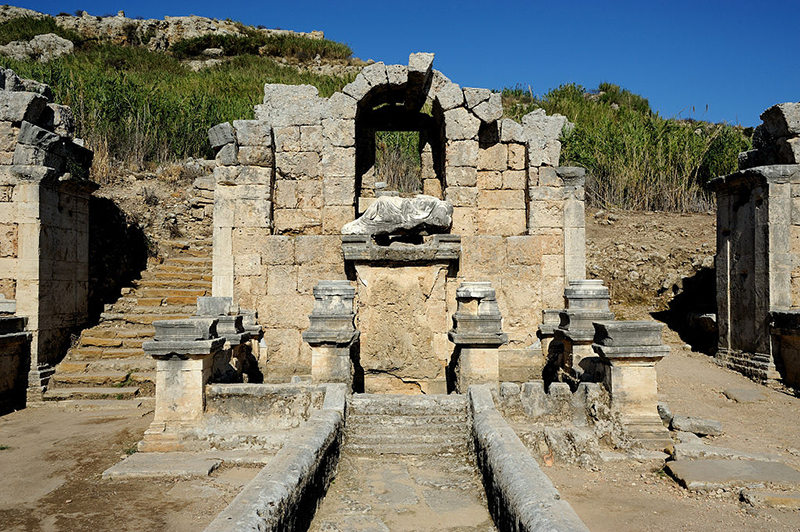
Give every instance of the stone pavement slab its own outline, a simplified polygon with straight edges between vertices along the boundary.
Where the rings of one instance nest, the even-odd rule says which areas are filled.
[[[760,390],[740,388],[726,388],[723,392],[724,395],[730,399],[738,403],[758,403],[766,401],[768,398],[767,394]]]
[[[116,480],[122,479],[167,477],[176,478],[206,477],[222,464],[223,460],[193,453],[135,453],[103,472],[102,478]]]
[[[684,487],[691,490],[708,490],[721,488],[744,487],[761,484],[777,485],[791,487],[800,486],[800,472],[782,463],[773,462],[713,459],[679,460],[667,463],[667,471]]]
[[[787,509],[800,510],[800,493],[794,492],[770,492],[762,491],[744,490],[742,493],[742,499],[749,504],[755,507],[784,508]]]

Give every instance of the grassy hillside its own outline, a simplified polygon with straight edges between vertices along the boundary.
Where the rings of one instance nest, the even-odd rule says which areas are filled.
[[[549,114],[558,113],[564,115],[574,124],[574,128],[564,132],[561,163],[586,167],[589,175],[587,182],[587,199],[595,206],[643,210],[706,211],[713,205],[713,199],[704,189],[704,185],[710,178],[735,171],[738,152],[750,149],[752,131],[740,127],[689,120],[664,119],[652,111],[647,100],[615,85],[604,83],[596,91],[588,92],[579,85],[563,85],[538,98],[522,88],[504,89],[503,97],[506,116],[519,119],[533,109],[542,108]]]

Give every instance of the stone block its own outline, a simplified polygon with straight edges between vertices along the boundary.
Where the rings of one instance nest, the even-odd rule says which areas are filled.
[[[257,254],[249,254],[245,255],[238,255],[234,257],[234,261],[235,275],[239,275],[252,276],[261,274],[261,256]]]
[[[554,167],[548,166],[543,166],[538,169],[538,176],[539,178],[537,184],[540,186],[555,187],[563,185],[563,181],[558,175]]]
[[[322,211],[319,209],[275,209],[274,218],[274,226],[276,234],[320,234],[322,230]]]
[[[357,109],[357,101],[352,97],[341,92],[336,92],[328,99],[323,116],[325,119],[346,120],[355,120]]]
[[[18,249],[18,225],[15,223],[0,223],[0,257],[17,257]]]
[[[266,338],[267,329],[296,329],[299,337],[300,331],[309,328],[309,316],[313,308],[313,298],[295,293],[295,294],[266,295],[259,303],[259,322],[264,328]]]
[[[531,166],[541,166],[543,165],[558,166],[560,159],[560,155],[561,145],[560,141],[552,141],[544,146],[539,146],[531,142],[528,143],[527,154],[528,152],[528,164]]]
[[[317,209],[321,208],[323,204],[322,187],[322,182],[317,179],[315,180],[277,180],[275,184],[275,194],[276,208],[287,209]]]
[[[218,152],[215,158],[218,165],[231,166],[238,165],[238,149],[235,143],[230,143],[223,146]]]
[[[448,111],[464,105],[464,96],[460,87],[454,83],[447,83],[436,93],[436,100],[444,111]]]
[[[272,203],[268,201],[248,199],[242,199],[237,201],[234,213],[234,227],[266,228],[272,227],[271,212],[272,214]]]
[[[508,146],[508,168],[514,170],[524,170],[526,165],[525,150],[525,144],[509,143]]]
[[[18,92],[0,91],[0,121],[19,123],[23,121],[27,121],[31,123],[36,123],[39,119],[46,107],[48,102],[46,98],[42,95],[28,92]]]
[[[406,84],[408,79],[408,69],[406,65],[386,65],[386,69],[388,84],[395,87],[398,87]]]
[[[58,135],[38,126],[26,121],[22,121],[17,141],[22,144],[34,146],[47,150],[54,149],[61,139]]]
[[[800,137],[795,137],[791,138],[783,138],[778,140],[777,143],[778,159],[781,164],[800,164]]]
[[[525,210],[525,194],[523,190],[480,190],[478,197],[478,207],[481,209],[520,209]]]
[[[214,126],[208,130],[208,137],[212,148],[216,149],[230,143],[234,143],[236,139],[234,135],[234,130],[229,122],[225,122]]]
[[[555,201],[531,201],[530,208],[530,221],[529,223],[531,228],[559,228],[563,227],[563,202]]]
[[[236,166],[234,167],[216,167],[214,170],[214,177],[217,183],[228,185],[257,185],[270,186],[273,176],[273,168],[257,166]],[[271,199],[271,197],[265,197],[265,199]],[[213,196],[208,199],[214,199]]]
[[[300,266],[298,270],[297,288],[298,294],[308,295],[312,294],[314,287],[322,280],[345,279],[344,266],[344,262],[340,259],[339,263],[311,263]]]
[[[453,220],[451,228],[452,234],[473,235],[477,233],[477,208],[473,207],[454,207],[452,218]]]
[[[427,53],[419,52],[417,53],[413,53],[409,55],[408,72],[411,73],[420,73],[426,76],[430,74],[434,58],[434,53]]]
[[[443,193],[442,189],[441,182],[438,178],[432,178],[430,179],[423,179],[423,194],[431,196],[442,199]]]
[[[263,244],[262,257],[262,263],[269,265],[278,265],[295,264],[295,238],[287,236],[280,236],[274,235],[266,238]]]
[[[347,177],[355,175],[355,148],[348,148],[334,147],[327,150],[323,153],[321,165],[322,175],[327,176],[336,176]]]
[[[322,210],[322,230],[323,234],[341,234],[343,226],[348,223],[354,221],[356,217],[354,206],[325,206]]]
[[[492,93],[488,100],[482,102],[472,108],[472,112],[484,123],[489,124],[495,122],[501,118],[503,113],[502,101],[502,97],[500,93]]]
[[[0,151],[13,152],[19,133],[19,128],[14,126],[9,122],[0,122]]]
[[[513,265],[522,265],[526,266],[533,265],[540,265],[541,261],[542,253],[540,237],[535,235],[528,235],[524,236],[512,236],[507,239],[507,254],[508,264]]]
[[[800,103],[791,102],[778,104],[771,107],[764,111],[760,116],[768,133],[774,137],[781,137],[796,136],[800,135]]]
[[[522,125],[511,119],[501,119],[499,123],[500,129],[500,141],[504,143],[524,143],[524,137]]]
[[[388,84],[388,81],[386,65],[382,62],[377,62],[366,66],[362,69],[361,73],[364,77],[371,87],[383,86]]]
[[[532,187],[529,187],[528,196],[531,202],[538,201],[562,201],[564,198],[564,191],[563,187],[555,187],[536,186]]]
[[[447,187],[445,191],[445,200],[451,203],[455,207],[476,207],[478,199],[478,189],[471,187]]]
[[[14,185],[0,185],[0,203],[11,202],[13,197],[14,191]]]
[[[296,237],[295,242],[296,263],[302,266],[319,263],[330,264],[337,264],[343,262],[342,253],[342,245],[340,237],[333,235],[313,235],[309,236],[301,235]]]
[[[267,294],[272,296],[277,295],[295,294],[297,290],[297,280],[298,266],[292,265],[277,265],[267,267]]]
[[[478,132],[480,125],[480,120],[473,115],[463,107],[458,107],[444,112],[445,131],[445,135],[448,140],[476,140],[478,136]]]
[[[481,149],[478,156],[478,170],[501,171],[505,171],[508,166],[508,148],[506,144],[497,143],[487,148]]]
[[[357,101],[361,101],[367,94],[371,88],[371,86],[361,71],[352,82],[345,86],[342,90],[343,93],[351,97]]]
[[[502,185],[504,189],[520,190],[524,191],[527,187],[527,176],[525,170],[507,170],[502,173]]]
[[[325,100],[319,98],[317,89],[310,85],[299,85],[265,84],[265,91],[264,104],[256,107],[256,119],[264,121],[273,127],[277,127],[293,125],[306,125],[319,124],[323,113]]]
[[[463,92],[467,107],[471,109],[475,108],[479,104],[490,99],[492,94],[491,90],[483,88],[474,88],[464,87]]]
[[[275,155],[275,165],[278,176],[289,179],[316,178],[320,176],[320,155],[315,152],[277,152]]]
[[[486,234],[507,236],[516,235],[524,235],[527,229],[526,224],[526,214],[525,210],[511,210],[507,209],[495,210],[485,210],[479,207],[478,212],[478,230],[480,234]]]
[[[320,151],[323,146],[323,130],[321,125],[300,126],[300,151]]]
[[[448,141],[446,147],[446,162],[448,167],[455,166],[475,166],[477,163],[479,152],[478,142],[473,140],[463,140],[461,141]]]
[[[64,163],[64,159],[56,154],[45,149],[34,146],[21,144],[17,144],[13,156],[12,161],[14,165],[29,166],[46,166],[52,168],[60,169]]]
[[[274,128],[274,132],[275,148],[276,152],[295,152],[302,151],[300,147],[300,126],[286,126],[284,127],[278,127]]]
[[[447,186],[470,187],[474,187],[478,182],[478,173],[475,167],[470,166],[468,167],[448,167],[446,176]]]
[[[353,206],[355,202],[355,180],[351,178],[329,177],[324,177],[322,182],[323,190],[322,196],[324,200],[325,205]]]
[[[682,415],[676,415],[672,417],[671,427],[675,430],[689,432],[704,436],[718,436],[722,434],[722,426],[720,421]]]
[[[483,279],[488,277],[487,271],[497,271],[489,265],[498,265],[506,263],[506,251],[505,238],[501,236],[482,236],[462,236],[462,270],[461,274],[464,278],[471,279]]]
[[[347,147],[351,147],[355,145],[355,121],[342,119],[325,119],[322,121],[323,133],[323,137],[334,146]]]
[[[481,190],[496,190],[502,188],[502,173],[498,171],[479,171],[477,174],[477,187]]]
[[[274,161],[274,156],[272,148],[268,146],[240,146],[238,149],[238,160],[241,165],[245,165],[267,167],[271,167]]]
[[[241,146],[272,146],[272,138],[271,129],[268,124],[257,120],[234,120],[233,125],[237,142]]]

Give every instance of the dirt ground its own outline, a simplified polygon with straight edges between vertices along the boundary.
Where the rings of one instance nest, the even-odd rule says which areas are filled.
[[[217,516],[259,469],[242,467],[220,468],[207,480],[102,480],[101,473],[133,450],[152,419],[152,410],[144,408],[115,411],[71,411],[55,405],[24,409],[0,418],[0,530],[11,532],[61,532],[97,532],[111,530],[138,532],[173,531],[187,532],[201,530]]]
[[[0,418],[0,531],[97,531],[112,530],[139,532],[202,530],[256,473],[256,468],[223,467],[206,480],[103,481],[100,474],[132,450],[153,417],[147,408],[113,412],[91,411],[75,412],[53,405],[16,412]],[[800,511],[752,508],[738,501],[738,492],[691,494],[662,473],[658,462],[624,462],[598,464],[594,470],[558,465],[543,468],[593,532],[660,531],[800,531]],[[667,309],[674,294],[691,299],[693,292],[684,289],[683,278],[696,276],[714,254],[714,218],[710,215],[673,215],[634,213],[603,213],[587,212],[587,260],[589,273],[606,279],[612,287],[613,309],[619,319],[652,319],[650,312]],[[714,439],[713,444],[740,450],[779,455],[786,463],[800,470],[800,397],[759,386],[736,373],[717,367],[710,356],[691,350],[676,332],[666,329],[665,338],[673,352],[658,365],[660,395],[673,412],[721,420],[725,434]],[[760,389],[768,395],[766,403],[736,404],[721,394],[728,387]]]

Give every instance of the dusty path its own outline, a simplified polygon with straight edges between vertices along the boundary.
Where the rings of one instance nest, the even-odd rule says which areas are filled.
[[[153,417],[147,409],[72,412],[52,404],[39,407],[30,408],[0,417],[0,530],[8,532],[58,531],[69,532],[101,532],[110,530],[136,532],[175,531],[185,532],[201,530],[227,505],[258,470],[253,468],[221,468],[209,478],[201,480],[179,480],[175,479],[111,481],[101,479],[102,472],[133,450]]]
[[[345,451],[340,462],[337,476],[317,514],[310,528],[311,532],[353,531],[374,532],[432,531],[451,532],[496,532],[487,509],[485,497],[479,474],[466,454],[442,455],[350,455]]]

